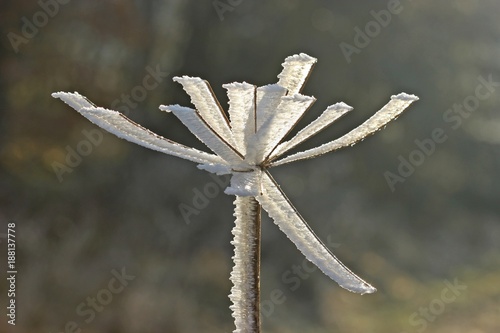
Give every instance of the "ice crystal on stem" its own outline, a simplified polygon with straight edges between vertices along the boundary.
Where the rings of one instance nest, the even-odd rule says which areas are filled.
[[[215,154],[207,153],[164,138],[144,128],[118,112],[96,106],[80,94],[63,92],[53,93],[53,97],[59,98],[92,122],[119,137],[148,148],[179,157],[198,163],[198,168],[217,174],[232,174],[231,183],[224,193],[236,196],[235,205],[235,226],[233,230],[235,252],[233,259],[235,264],[230,276],[233,286],[229,297],[233,303],[231,307],[237,332],[260,332],[259,305],[260,236],[260,220],[261,208],[265,210],[278,226],[307,258],[345,289],[362,294],[376,292],[375,288],[357,276],[338,260],[310,228],[268,172],[269,168],[303,159],[312,158],[344,147],[351,146],[384,127],[387,123],[396,118],[413,102],[419,99],[415,96],[403,93],[396,95],[379,111],[358,127],[337,139],[317,147],[281,158],[285,153],[330,125],[353,108],[342,102],[329,106],[319,117],[285,142],[286,137],[314,102],[315,98],[300,93],[317,59],[304,54],[286,57],[278,83],[259,87],[245,82],[225,84],[229,100],[228,117],[221,107],[208,82],[199,78],[184,76],[174,78],[190,96],[195,109],[179,106],[160,106],[161,110],[173,113],[187,128]]]

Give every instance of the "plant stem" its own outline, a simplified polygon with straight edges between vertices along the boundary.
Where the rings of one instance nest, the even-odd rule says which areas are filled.
[[[234,216],[236,217],[235,226],[232,231],[234,238],[232,244],[235,246],[233,259],[235,264],[231,273],[230,280],[234,283],[229,297],[233,303],[230,308],[233,312],[233,316],[235,319],[236,332],[243,333],[260,333],[260,265],[261,231],[261,208],[255,197],[237,197],[234,202],[235,206],[235,211]]]

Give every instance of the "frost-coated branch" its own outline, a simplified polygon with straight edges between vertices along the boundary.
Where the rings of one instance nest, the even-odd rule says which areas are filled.
[[[326,128],[353,108],[341,102],[329,107],[315,120],[306,126],[290,139],[286,138],[316,99],[300,93],[317,59],[302,53],[285,58],[277,83],[258,87],[245,82],[227,84],[223,86],[227,91],[229,102],[228,116],[223,110],[207,81],[194,77],[183,76],[174,78],[190,96],[196,109],[178,106],[160,106],[161,110],[171,112],[202,142],[215,154],[207,153],[164,138],[144,128],[118,112],[98,107],[78,93],[54,92],[53,97],[61,99],[92,122],[119,137],[151,149],[199,163],[198,168],[220,175],[231,174],[230,186],[225,189],[226,194],[235,195],[235,226],[233,230],[234,264],[230,279],[233,284],[229,297],[232,302],[231,308],[236,327],[234,332],[249,333],[260,333],[259,286],[261,206],[278,226],[308,259],[346,290],[363,294],[376,292],[376,289],[357,276],[338,260],[315,234],[291,203],[267,170],[275,166],[322,155],[357,143],[385,126],[400,115],[418,97],[403,93],[393,96],[385,106],[362,124],[341,137],[317,147],[283,157],[290,150]]]
[[[344,147],[351,146],[380,130],[391,121],[395,119],[412,103],[418,100],[417,96],[404,93],[399,93],[401,94],[391,96],[391,100],[386,105],[367,120],[356,128],[339,138],[315,148],[304,151],[291,155],[272,163],[272,166],[276,166],[304,159],[311,158],[325,154]]]
[[[316,265],[325,274],[335,281],[342,287],[350,291],[362,294],[375,292],[376,289],[356,275],[334,256],[331,252],[316,235],[281,190],[267,171],[262,178],[262,182],[263,194],[258,196],[257,199],[264,209],[279,227],[297,247],[304,255],[307,259]]]
[[[237,333],[260,333],[260,238],[261,211],[260,206],[254,197],[241,197],[237,196],[234,202],[235,207],[234,216],[236,217],[235,226],[232,231],[234,237],[232,243],[234,246],[234,254],[233,258],[234,264],[233,269],[230,275],[230,279],[233,284],[229,297],[233,304],[230,307],[235,323],[236,329],[232,332]]]
[[[171,155],[190,160],[197,163],[206,164],[226,164],[221,157],[191,148],[165,138],[157,134],[152,132],[136,123],[117,111],[97,107],[85,97],[77,93],[58,92],[52,94],[52,97],[60,99],[73,108],[93,123],[121,138],[137,144],[147,148]]]

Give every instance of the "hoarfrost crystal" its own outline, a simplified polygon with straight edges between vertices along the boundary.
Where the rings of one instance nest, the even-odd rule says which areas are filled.
[[[351,110],[350,106],[342,102],[329,106],[319,117],[285,142],[286,137],[314,102],[316,98],[299,94],[317,60],[305,54],[286,57],[278,83],[259,87],[245,82],[224,84],[229,100],[228,119],[207,81],[194,77],[183,76],[174,78],[190,96],[195,109],[177,105],[167,106],[161,105],[160,110],[173,113],[187,128],[215,154],[207,153],[164,138],[142,127],[118,112],[96,106],[80,94],[63,92],[53,93],[53,97],[59,98],[92,122],[119,137],[151,149],[199,163],[198,168],[217,174],[232,174],[231,182],[225,193],[236,196],[235,207],[236,226],[233,230],[235,251],[234,259],[235,265],[230,277],[233,284],[230,296],[236,328],[235,332],[257,332],[259,325],[258,314],[251,310],[259,300],[255,299],[258,277],[254,269],[256,258],[251,255],[259,245],[260,228],[260,207],[265,210],[278,226],[307,258],[345,289],[362,294],[376,292],[375,288],[358,277],[339,261],[309,227],[271,176],[268,169],[272,167],[303,159],[312,158],[356,143],[384,127],[387,123],[396,118],[413,102],[419,99],[415,96],[403,93],[396,95],[379,111],[358,127],[337,139],[317,147],[281,158],[285,153],[330,125]]]

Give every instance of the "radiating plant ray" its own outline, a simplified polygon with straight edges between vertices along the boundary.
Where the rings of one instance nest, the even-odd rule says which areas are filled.
[[[302,53],[285,58],[278,83],[259,87],[245,82],[225,84],[229,100],[228,116],[224,112],[207,81],[193,77],[174,77],[174,81],[179,82],[190,97],[195,109],[174,105],[169,106],[161,105],[160,110],[173,113],[190,131],[215,154],[207,153],[164,138],[144,128],[118,112],[96,106],[79,93],[58,92],[51,95],[59,98],[92,122],[119,137],[151,149],[198,163],[198,168],[220,175],[231,174],[231,183],[224,193],[236,196],[234,213],[236,225],[233,230],[234,266],[230,276],[233,285],[229,297],[236,328],[234,332],[260,332],[259,278],[260,268],[260,237],[261,209],[265,210],[278,226],[307,258],[344,289],[361,294],[372,293],[377,290],[356,275],[340,262],[314,233],[289,200],[269,173],[269,168],[299,160],[311,158],[345,147],[351,146],[384,127],[387,123],[396,118],[413,102],[419,99],[415,96],[403,93],[396,95],[379,111],[358,127],[339,138],[317,147],[283,157],[287,152],[327,127],[351,110],[350,106],[342,102],[330,106],[315,120],[289,139],[285,138],[315,101],[314,97],[302,95],[300,92],[316,62],[315,58]]]

